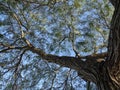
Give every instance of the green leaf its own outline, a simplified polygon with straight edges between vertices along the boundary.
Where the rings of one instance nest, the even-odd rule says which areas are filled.
[[[62,36],[61,32],[56,32],[55,35],[57,37],[61,37]]]
[[[0,38],[3,38],[4,37],[1,33],[0,36]]]
[[[79,2],[79,0],[75,0],[74,3],[75,8],[79,8],[81,6]]]
[[[93,28],[94,26],[92,22],[89,23],[90,28]]]

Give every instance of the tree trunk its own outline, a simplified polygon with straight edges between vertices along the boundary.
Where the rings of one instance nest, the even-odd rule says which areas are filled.
[[[41,57],[49,62],[57,63],[57,64],[74,69],[77,71],[78,71],[79,76],[83,78],[85,80],[94,82],[97,85],[98,89],[99,90],[120,90],[120,0],[111,0],[111,1],[114,6],[115,10],[111,21],[111,25],[108,43],[108,51],[107,56],[104,54],[100,54],[93,56],[89,56],[77,58],[73,57],[61,56],[62,57],[49,54],[44,53],[43,51],[34,47],[30,47],[29,50],[30,50],[35,53],[36,53],[41,56]],[[98,62],[97,60],[100,56],[100,58],[103,57],[103,58],[107,57],[105,61],[102,61]],[[84,59],[85,59],[85,61],[81,60]]]
[[[120,90],[120,0],[110,0],[113,5],[115,9],[114,13],[112,18],[110,31],[108,45],[108,54],[106,62],[102,65],[101,64],[100,68],[97,78],[98,78],[97,81],[98,90]]]
[[[42,58],[50,62],[58,64],[62,66],[68,67],[77,71],[78,71],[78,75],[85,80],[92,82],[93,82],[97,85],[98,89],[99,90],[120,90],[120,0],[110,0],[110,1],[113,5],[115,9],[114,13],[112,18],[110,31],[108,43],[108,50],[107,55],[106,57],[106,53],[100,54],[92,55],[81,57],[75,57],[63,56],[59,56],[48,54],[47,54],[39,48],[35,48],[30,42],[23,37],[24,42],[28,45],[22,47],[18,47],[7,45],[5,49],[1,50],[0,53],[8,50],[15,49],[23,49],[32,51],[34,53],[38,54]],[[97,60],[100,58],[106,58],[106,60],[105,61]],[[0,43],[1,45],[5,46],[5,45]],[[0,66],[2,65],[0,62]]]
[[[98,88],[98,90],[120,90],[120,85],[119,85],[115,83],[114,82],[111,77],[110,75],[110,71],[109,73],[107,66],[107,62],[103,62],[103,65],[102,62],[99,68],[98,73],[96,76],[96,82],[97,80],[96,84]]]
[[[93,82],[97,85],[98,89],[99,90],[120,90],[120,0],[110,0],[110,1],[113,5],[115,9],[114,13],[112,18],[110,31],[108,43],[108,48],[107,57],[105,53],[104,54],[88,55],[90,56],[80,57],[75,57],[63,56],[59,56],[48,54],[47,54],[40,49],[35,47],[28,43],[28,45],[27,49],[33,52],[34,53],[36,53],[44,59],[48,61],[48,62],[52,62],[58,64],[62,66],[68,67],[77,71],[78,71],[78,75],[85,80]],[[100,61],[96,60],[100,58],[106,58],[106,60],[104,61],[98,60]],[[26,40],[24,40],[27,42],[30,42]],[[83,60],[84,59],[86,60]]]

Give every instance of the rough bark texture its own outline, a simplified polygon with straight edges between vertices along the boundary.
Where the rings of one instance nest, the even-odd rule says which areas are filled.
[[[110,0],[110,1],[113,5],[115,9],[114,13],[112,18],[110,31],[108,45],[108,56],[106,61],[103,66],[104,67],[100,67],[102,68],[101,74],[99,70],[98,78],[100,79],[97,84],[99,90],[120,90],[120,0]]]
[[[106,61],[98,62],[97,63],[98,56],[101,56],[99,58],[104,58],[107,56],[105,55],[102,56],[102,54],[100,55],[99,54],[95,56],[88,56],[79,58],[63,56],[62,57],[48,54],[46,54],[40,50],[33,47],[30,48],[31,51],[36,53],[43,57],[43,59],[45,59],[50,62],[56,63],[61,65],[67,67],[77,70],[80,76],[84,79],[88,81],[90,81],[94,82],[98,86],[98,90],[120,90],[120,1],[118,0],[110,0],[110,1],[113,5],[115,9],[111,23],[111,25],[109,37],[108,49],[108,53]],[[85,59],[85,61],[81,60],[84,59]]]
[[[96,75],[98,74],[97,72],[99,71],[99,67],[101,63],[104,63],[102,62],[98,62],[96,61],[100,58],[105,58],[107,54],[107,53],[98,54],[94,55],[91,55],[83,57],[76,58],[76,57],[63,56],[59,56],[48,54],[47,54],[41,50],[37,48],[33,47],[31,47],[28,49],[34,53],[36,53],[41,56],[41,57],[49,62],[52,62],[58,64],[62,66],[68,67],[72,69],[76,69],[74,70],[78,71],[79,75],[84,79],[88,81],[93,81],[91,82],[97,83],[96,80]]]
[[[62,66],[68,67],[77,71],[78,71],[79,76],[85,80],[94,82],[97,85],[98,89],[99,90],[120,90],[120,0],[110,0],[115,9],[111,23],[111,25],[108,44],[108,53],[104,53],[100,54],[92,55],[81,57],[75,57],[63,56],[59,56],[48,54],[47,54],[40,49],[39,48],[35,48],[30,42],[23,37],[23,40],[26,42],[27,46],[21,47],[16,47],[8,45],[9,46],[4,45],[0,43],[0,45],[7,47],[3,50],[0,51],[0,53],[4,52],[8,50],[15,49],[23,49],[32,51],[32,52],[37,54],[41,56],[41,57],[49,62],[52,62],[58,64]],[[101,60],[97,60],[101,58],[106,58],[106,61]],[[1,62],[0,65],[2,65]]]
[[[64,66],[77,70],[80,76],[84,79],[88,81],[90,81],[94,82],[98,86],[98,90],[120,90],[120,0],[110,0],[110,1],[113,5],[115,9],[112,19],[111,24],[110,32],[109,36],[108,51],[108,55],[106,61],[99,62],[95,61],[99,58],[105,58],[106,56],[106,54],[100,55],[100,54],[92,56],[80,57],[82,58],[68,57],[64,56],[62,57],[46,54],[40,50],[35,48],[31,48],[31,51],[36,53],[36,52],[45,59],[50,62],[53,62],[61,65]],[[82,59],[87,59],[84,61],[82,61]]]

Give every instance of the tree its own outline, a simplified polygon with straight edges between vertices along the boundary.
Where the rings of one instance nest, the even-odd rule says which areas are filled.
[[[97,0],[93,0],[94,3],[91,10],[89,7],[85,7],[89,4],[92,5],[89,0],[83,0],[80,2],[77,0],[75,0],[72,2],[64,0],[61,1],[57,0],[50,0],[46,1],[42,0],[41,1],[37,0],[29,0],[31,1],[25,0],[21,1],[17,0],[10,1],[4,0],[0,4],[1,9],[1,13],[3,16],[5,15],[6,20],[1,21],[1,25],[5,25],[4,30],[2,29],[0,36],[1,40],[0,41],[0,50],[2,61],[1,59],[0,65],[2,68],[1,74],[8,72],[14,73],[14,89],[17,90],[17,85],[20,81],[19,79],[21,71],[25,69],[25,57],[30,57],[29,62],[33,57],[32,63],[30,63],[28,67],[33,65],[33,60],[35,65],[38,65],[35,62],[34,55],[37,54],[41,58],[50,62],[55,63],[68,68],[73,69],[77,71],[79,76],[83,78],[84,80],[92,82],[96,84],[99,90],[120,90],[120,63],[119,59],[120,55],[120,24],[119,26],[120,20],[120,0],[110,0],[115,9],[112,18],[110,26],[108,25],[109,19],[109,14],[111,10],[111,5],[109,8],[108,1],[104,0],[98,3],[104,3],[108,2],[103,7],[107,9],[105,13],[100,7],[99,11],[98,8],[94,9],[97,3],[94,2]],[[96,12],[98,10],[97,17],[96,15],[95,23],[91,20],[87,20],[89,25],[86,25],[89,27],[80,29],[76,27],[80,24],[84,24],[84,20],[80,22],[79,17],[79,13],[84,13],[83,11],[89,10],[90,9],[92,13]],[[75,54],[75,57],[71,56],[60,56],[55,53],[59,53],[59,49],[63,50],[67,52],[71,46]],[[108,31],[109,28],[110,30],[108,42],[108,49],[106,53],[106,45],[107,41],[106,39]],[[98,39],[102,39],[103,43],[101,43]],[[84,52],[89,53],[84,56]],[[78,51],[83,51],[79,53]],[[28,55],[30,53],[31,57]],[[100,25],[103,24],[103,27]],[[97,5],[100,6],[101,4]],[[92,42],[92,44],[89,43]],[[37,82],[39,81],[34,81]]]

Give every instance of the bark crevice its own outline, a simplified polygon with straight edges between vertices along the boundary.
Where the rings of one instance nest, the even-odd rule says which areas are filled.
[[[109,64],[105,64],[107,65],[108,73],[110,77],[113,82],[113,83],[116,87],[120,87],[120,0],[110,0],[116,4],[114,4],[115,10],[111,21],[111,25],[109,37],[108,51],[108,55],[107,62]]]

